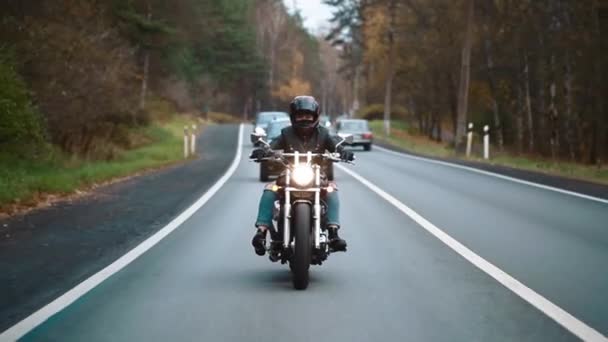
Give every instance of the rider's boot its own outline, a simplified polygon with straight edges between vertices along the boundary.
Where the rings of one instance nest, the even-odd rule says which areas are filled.
[[[338,232],[339,226],[335,225],[332,225],[328,226],[328,235],[330,246],[334,251],[346,251],[347,244],[345,240],[339,237]]]
[[[266,250],[265,246],[266,242],[266,237],[267,229],[265,229],[261,227],[259,227],[256,232],[252,240],[252,245],[254,248],[256,254],[262,256],[265,254]]]

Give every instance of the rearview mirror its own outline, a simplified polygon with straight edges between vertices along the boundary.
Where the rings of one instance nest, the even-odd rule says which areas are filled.
[[[352,145],[354,142],[354,137],[353,135],[349,135],[344,138],[345,139],[344,143],[348,145]]]
[[[352,145],[354,141],[354,138],[352,134],[339,134],[339,136],[341,139],[341,141],[335,146],[337,147],[343,144],[350,145]]]
[[[262,144],[268,146],[269,146],[268,141],[267,143],[264,139],[266,136],[266,134],[260,133],[251,133],[250,136],[251,141],[254,145],[258,146],[258,144]]]

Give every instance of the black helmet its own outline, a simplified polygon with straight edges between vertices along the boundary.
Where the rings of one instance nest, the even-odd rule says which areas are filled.
[[[298,134],[306,135],[310,135],[314,129],[318,126],[320,110],[319,105],[313,96],[296,96],[290,104],[290,117],[292,125]],[[297,114],[312,114],[313,118],[312,120],[298,121],[296,119]]]

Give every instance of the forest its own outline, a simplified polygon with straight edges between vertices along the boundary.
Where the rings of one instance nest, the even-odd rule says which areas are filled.
[[[353,86],[352,101],[363,109],[362,114],[368,118],[402,120],[409,122],[419,134],[458,147],[462,144],[468,122],[473,122],[477,134],[485,124],[490,126],[493,143],[502,151],[600,165],[608,158],[608,59],[606,55],[608,48],[608,1],[592,0],[325,0],[335,8],[333,21],[335,25],[327,38],[335,45],[341,47],[345,61],[343,72]],[[384,133],[390,133],[390,121],[385,120]],[[364,109],[378,104],[383,111]]]
[[[272,109],[285,110],[293,94],[310,93],[318,97],[326,108],[337,111],[346,106],[339,95],[341,78],[336,76],[339,62],[337,50],[321,37],[314,36],[304,29],[299,13],[289,12],[281,0],[62,0],[58,1],[6,0],[0,10],[0,80],[0,144],[4,151],[51,144],[68,153],[93,158],[111,157],[101,146],[130,147],[129,131],[157,119],[155,112],[171,111],[188,112],[203,116],[210,112],[228,113],[236,118],[249,120],[256,111]]]
[[[100,146],[130,146],[129,130],[155,121],[158,111],[192,112],[203,116],[210,112],[229,113],[233,118],[248,120],[259,110],[285,110],[292,95],[308,93],[317,97],[325,113],[335,117],[346,112],[370,119],[385,119],[385,133],[390,134],[390,122],[403,121],[416,133],[458,148],[462,145],[468,122],[472,122],[478,135],[485,124],[490,126],[493,144],[503,151],[599,165],[608,158],[608,68],[606,28],[608,21],[608,0],[323,0],[334,9],[329,31],[314,35],[304,29],[301,14],[288,11],[281,0],[63,0],[59,1],[7,0],[0,10],[0,116],[0,144],[4,150],[20,150],[25,146],[51,144],[66,152],[94,158],[108,157]]]

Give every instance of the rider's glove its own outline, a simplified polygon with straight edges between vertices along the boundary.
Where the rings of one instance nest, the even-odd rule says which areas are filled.
[[[340,151],[340,159],[344,160],[345,161],[353,161],[354,159],[354,153],[351,151],[347,150],[344,150]]]
[[[250,157],[252,159],[260,160],[261,159],[270,156],[270,152],[264,149],[258,148],[259,149],[254,149],[251,154]]]

